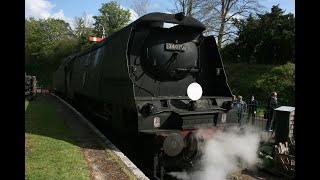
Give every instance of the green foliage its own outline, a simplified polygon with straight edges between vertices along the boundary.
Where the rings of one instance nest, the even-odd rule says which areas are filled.
[[[277,6],[273,6],[270,13],[262,14],[257,14],[257,17],[250,16],[245,20],[236,20],[235,24],[236,24],[239,30],[238,33],[238,37],[235,41],[236,50],[238,48],[237,54],[240,62],[254,62],[264,64],[284,64],[288,62],[295,62],[295,19],[293,14],[284,14],[283,10]]]
[[[257,100],[262,103],[266,101],[266,99],[272,91],[276,91],[278,94],[279,102],[286,104],[295,104],[295,64],[291,63],[288,63],[284,65],[264,65],[258,64],[236,63],[225,63],[224,66],[226,71],[228,83],[234,95],[242,95],[245,101],[249,100],[250,96],[253,94],[255,95]]]
[[[261,152],[259,150],[258,157],[262,162],[261,165],[263,166],[261,167],[268,168],[273,168],[274,166],[274,158],[273,160],[272,156],[269,155]]]
[[[28,73],[36,76],[38,81],[38,84],[43,86],[47,88],[51,88],[52,86],[52,77],[53,73],[58,67],[61,63],[61,60],[65,57],[75,52],[75,49],[76,43],[75,39],[70,39],[66,38],[68,39],[63,39],[56,42],[56,46],[52,49],[52,53],[49,54],[44,57],[41,57],[37,59],[32,59],[34,60],[30,63],[26,63],[25,68]]]
[[[82,17],[78,18],[75,18],[75,20],[76,24],[74,33],[75,33],[77,41],[76,49],[80,50],[79,51],[89,48],[92,44],[94,42],[92,42],[87,39],[91,36],[96,36],[93,31],[94,29],[90,27],[89,26],[86,17]]]
[[[272,68],[274,66],[270,65],[251,64],[243,63],[224,63],[224,65],[227,77],[228,82],[233,94],[237,95],[241,95],[243,96],[245,101],[249,100],[252,94],[255,94],[257,100],[261,101],[265,99],[269,93],[270,92],[266,93],[259,91],[258,93],[254,87],[254,82],[261,78],[263,73],[269,72]],[[256,94],[259,93],[261,94]]]
[[[246,22],[242,20],[238,23],[239,33],[238,31],[239,36],[236,40],[235,47],[238,51],[232,53],[237,53],[238,61],[245,62],[250,62],[255,61],[255,50],[257,45],[259,47],[261,39],[259,36],[261,35],[259,29],[259,24],[257,20],[251,15],[248,17]]]
[[[262,166],[265,168],[272,168],[274,165],[274,157],[273,159],[274,153],[274,145],[271,143],[261,143],[259,147],[258,154],[259,159],[262,161]]]
[[[52,77],[53,73],[61,63],[62,58],[85,49],[91,46],[93,44],[87,39],[91,36],[102,36],[102,25],[108,34],[110,34],[124,27],[129,21],[130,14],[128,10],[121,9],[119,5],[117,5],[115,1],[113,1],[104,4],[99,10],[102,15],[93,17],[96,19],[95,25],[95,29],[88,26],[85,17],[77,18],[76,21],[76,26],[74,32],[64,20],[51,18],[47,19],[40,19],[30,18],[25,20],[25,71],[29,74],[37,76],[38,84],[50,89],[52,86]]]
[[[230,63],[225,65],[229,84],[234,94],[240,94],[249,99],[251,94],[256,95],[256,98],[261,101],[266,101],[266,99],[272,91],[277,91],[279,102],[286,104],[294,104],[295,100],[295,64],[293,64],[295,61],[295,20],[293,14],[284,14],[284,11],[277,6],[273,6],[270,13],[263,14],[259,14],[255,17],[251,15],[245,20],[236,21],[236,24],[239,29],[238,35],[240,36],[234,41],[236,42],[226,45],[221,51],[221,55],[224,61]],[[239,63],[237,64],[230,64],[232,63]]]
[[[95,25],[95,31],[97,35],[97,36],[102,37],[103,33],[103,27],[106,34],[109,35],[121,29],[122,28],[129,22],[130,18],[130,14],[129,10],[125,10],[120,7],[116,2],[117,1],[112,1],[108,3],[103,3],[101,9],[100,7],[99,12],[102,14],[99,16],[92,16],[95,20],[94,27]]]
[[[254,84],[257,91],[262,89],[267,92],[271,92],[274,91],[278,92],[278,96],[279,100],[280,101],[288,103],[294,103],[295,101],[295,64],[291,63],[286,63],[288,64],[273,67],[270,72],[266,73],[263,74],[261,78],[256,80]]]
[[[68,23],[62,20],[50,18],[45,20],[46,19],[41,19],[37,20],[33,18],[28,19],[30,20],[25,20],[25,48],[27,52],[28,57],[35,59],[42,58],[40,57],[45,57],[53,53],[54,48],[58,45],[57,43],[61,40],[65,38],[70,38],[73,36],[72,31]]]
[[[237,47],[235,43],[231,43],[226,45],[220,50],[221,55],[221,59],[222,58],[224,62],[231,62],[235,63],[239,62],[240,58],[239,60],[238,50]]]
[[[38,83],[46,87],[50,88],[52,80],[52,74],[60,64],[60,59],[67,55],[75,52],[76,41],[72,31],[68,23],[62,20],[49,18],[50,19],[41,19],[37,20],[33,18],[25,19],[25,69],[27,73],[33,75],[37,76]]]

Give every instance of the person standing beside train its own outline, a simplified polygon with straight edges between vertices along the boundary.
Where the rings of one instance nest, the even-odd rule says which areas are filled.
[[[243,100],[242,96],[239,95],[237,99],[236,108],[237,106],[237,114],[238,114],[237,118],[239,126],[241,125],[242,117],[243,117],[243,113],[244,113],[246,109],[246,105],[244,101]]]
[[[235,105],[237,101],[236,95],[232,95],[232,101]]]
[[[266,115],[267,113],[267,118],[266,131],[273,131],[275,127],[275,121],[273,119],[274,110],[278,105],[277,97],[277,93],[276,92],[272,92],[268,99],[267,110]],[[272,125],[271,123],[272,121]],[[270,126],[271,124],[271,128]]]
[[[235,95],[232,95],[232,107],[236,107],[237,101],[237,99]]]
[[[255,123],[255,119],[257,110],[257,99],[256,101],[254,94],[253,96],[252,94],[251,99],[248,104],[248,110],[247,123],[249,123],[251,117],[252,124],[254,127]]]

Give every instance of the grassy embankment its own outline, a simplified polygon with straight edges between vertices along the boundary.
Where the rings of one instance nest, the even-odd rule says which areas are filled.
[[[52,180],[53,179],[80,179],[85,180],[89,179],[89,172],[87,163],[82,154],[79,147],[74,144],[69,133],[66,129],[61,118],[58,115],[54,107],[43,99],[40,97],[33,101],[25,101],[25,179],[39,179],[43,180],[48,179]]]
[[[255,86],[256,82],[265,74],[269,72],[275,66],[269,65],[252,64],[240,63],[224,63],[228,83],[231,89],[233,94],[237,96],[239,95],[243,96],[243,100],[247,102],[251,99],[251,95],[254,94],[259,104],[263,105],[267,105],[265,101],[270,92],[266,91],[261,91],[257,92]],[[258,108],[258,112],[259,116],[263,116],[264,108],[260,106]]]
[[[252,64],[240,63],[224,63],[225,70],[227,75],[227,79],[230,87],[234,95],[241,95],[243,96],[245,101],[249,100],[251,94],[255,94],[260,96],[256,97],[259,100],[265,100],[269,94],[269,92],[265,92],[267,93],[263,96],[260,92],[255,92],[254,86],[257,80],[261,79],[263,75],[264,74],[268,73],[275,66],[269,65]]]

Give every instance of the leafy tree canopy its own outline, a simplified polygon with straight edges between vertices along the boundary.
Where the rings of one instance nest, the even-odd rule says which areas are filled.
[[[42,84],[50,86],[51,82],[51,77],[52,73],[58,66],[62,57],[66,56],[74,52],[75,48],[76,42],[74,38],[73,32],[68,23],[63,20],[50,18],[48,19],[40,19],[30,18],[25,20],[25,69],[27,73],[34,75],[38,77],[38,81]]]
[[[94,28],[90,26],[87,18],[85,17],[87,16],[82,16],[84,17],[79,17],[75,18],[75,30],[74,32],[76,36],[77,42],[77,44],[76,49],[79,51],[83,50],[91,46],[92,44],[92,42],[87,39],[92,36],[96,36],[93,31],[94,31]]]
[[[284,64],[288,62],[295,62],[295,19],[293,14],[284,14],[284,11],[276,5],[272,7],[270,13],[262,14],[258,14],[255,18],[252,14],[245,20],[238,20],[235,22],[239,30],[238,33],[238,37],[235,41],[235,45],[230,46],[228,47],[229,51],[226,49],[225,54],[231,53],[235,53],[237,55],[228,55],[232,62],[254,62],[264,64]],[[230,51],[231,49],[235,49],[237,51]]]
[[[277,66],[272,68],[270,72],[263,74],[261,78],[257,80],[254,84],[257,93],[258,92],[262,92],[269,93],[273,91],[275,91],[278,93],[280,101],[284,101],[288,103],[294,104],[295,100],[295,64],[291,63],[286,63],[288,64]]]
[[[129,10],[125,10],[120,7],[115,1],[112,1],[108,3],[103,3],[101,9],[100,7],[99,12],[102,14],[99,16],[93,16],[94,20],[95,18],[95,23],[92,25],[94,25],[97,36],[102,37],[103,35],[103,30],[105,33],[105,35],[109,35],[121,29],[122,28],[129,22],[130,18],[130,14]]]
[[[69,24],[64,21],[60,19],[55,19],[51,18],[47,19],[41,19],[37,20],[33,18],[29,18],[31,19],[25,20],[25,45],[26,55],[31,56],[31,58],[36,59],[53,53],[52,50],[60,43],[58,42],[65,39],[69,39],[73,37],[72,29],[70,28]]]

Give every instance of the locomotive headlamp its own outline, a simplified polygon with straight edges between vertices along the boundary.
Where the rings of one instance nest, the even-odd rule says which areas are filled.
[[[144,117],[146,117],[152,114],[156,111],[156,109],[154,105],[150,103],[145,104],[141,109],[140,112]]]
[[[195,83],[191,83],[188,87],[187,90],[187,94],[190,99],[194,101],[199,100],[201,98],[202,94],[203,90],[202,92],[202,88],[199,83],[193,82]]]

